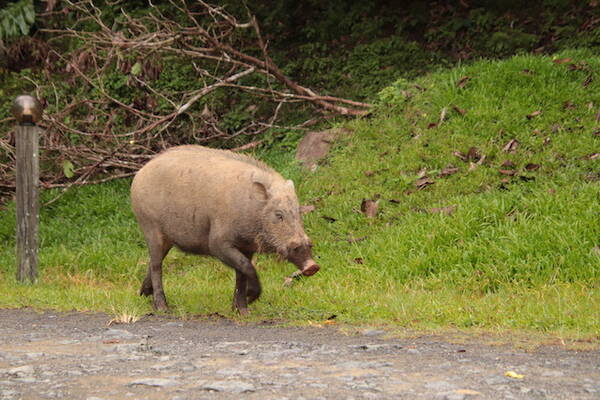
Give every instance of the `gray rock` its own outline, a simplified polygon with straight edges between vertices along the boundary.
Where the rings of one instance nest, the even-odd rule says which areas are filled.
[[[144,378],[138,379],[130,382],[127,386],[134,386],[138,385],[142,386],[161,387],[169,387],[177,385],[178,383],[177,381],[169,379],[157,378]]]
[[[190,364],[186,364],[186,365],[181,366],[180,369],[183,372],[192,372],[196,370],[197,369],[194,365]]]
[[[19,394],[17,391],[13,390],[0,390],[0,398],[3,399],[7,399],[15,397]]]
[[[369,337],[382,335],[383,333],[384,335],[385,331],[376,329],[367,329],[362,332],[362,334],[365,336],[369,336]]]
[[[484,379],[485,384],[490,385],[495,385],[508,383],[509,379],[503,376],[498,375],[494,375]]]
[[[457,400],[474,399],[480,397],[481,393],[472,390],[468,390],[462,389],[464,390],[457,390],[450,392],[440,393],[435,397],[444,400]]]
[[[78,344],[82,342],[78,340],[73,340],[67,339],[69,340],[63,340],[56,342],[59,344],[63,345]]]
[[[369,351],[385,351],[390,352],[393,350],[397,350],[402,348],[403,347],[399,345],[383,344],[362,344],[360,345],[349,345],[350,348],[358,350]]]
[[[253,384],[235,380],[229,380],[227,381],[218,381],[208,382],[201,385],[201,389],[209,391],[225,392],[232,393],[242,393],[253,392],[256,390]]]
[[[559,377],[564,376],[564,372],[556,370],[549,370],[551,371],[546,371],[542,373],[542,376],[545,377]]]
[[[314,388],[319,388],[323,389],[328,387],[328,385],[327,384],[317,383],[311,383],[307,386]]]
[[[32,384],[38,382],[38,380],[37,379],[33,377],[27,376],[28,377],[17,378],[14,380],[27,384]]]
[[[133,334],[128,331],[121,329],[116,329],[108,328],[104,334],[104,336],[111,338],[125,339],[129,339],[134,337],[137,336]]]
[[[151,369],[160,371],[163,370],[173,369],[174,367],[174,362],[169,362],[171,363],[162,363],[156,364],[151,366]]]
[[[443,380],[441,381],[435,381],[425,384],[425,388],[438,391],[448,391],[456,389],[456,385],[453,384]]]
[[[222,368],[224,369],[217,370],[216,373],[218,375],[226,376],[230,377],[235,376],[241,376],[246,375],[246,371],[238,370],[240,369],[228,368]]]
[[[10,369],[9,368],[6,372],[9,376],[19,378],[32,376],[35,372],[33,366],[27,365],[23,366],[17,367]]]
[[[347,134],[352,132],[350,130],[343,128],[339,128],[337,129],[332,129],[319,132],[310,132],[297,144],[296,158],[303,166],[312,171],[316,170],[317,162],[326,156],[336,138],[342,134]]]
[[[456,393],[452,392],[454,393],[440,394],[437,397],[444,400],[465,400],[466,398],[466,396],[464,394],[460,393]]]

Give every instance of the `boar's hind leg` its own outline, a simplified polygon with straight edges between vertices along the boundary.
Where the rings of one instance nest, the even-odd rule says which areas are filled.
[[[155,309],[161,311],[168,311],[168,307],[162,284],[162,261],[172,246],[159,231],[155,231],[151,233],[148,233],[146,239],[149,251],[150,259],[147,274],[142,284],[140,295],[149,296],[151,293],[153,296],[153,304]]]

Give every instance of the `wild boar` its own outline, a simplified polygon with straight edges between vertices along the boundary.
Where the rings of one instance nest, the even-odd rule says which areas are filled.
[[[304,230],[293,182],[288,180],[262,162],[248,156],[224,150],[212,149],[195,145],[173,147],[162,153],[141,168],[132,182],[131,191],[132,208],[146,240],[150,258],[147,274],[141,286],[140,295],[153,295],[154,309],[167,311],[168,307],[162,284],[162,261],[170,249],[175,246],[188,253],[213,256],[236,271],[236,281],[232,306],[243,315],[248,313],[247,306],[261,296],[261,285],[251,258],[256,253],[276,253],[294,264],[306,277],[314,274],[321,268],[313,259],[311,242]]]

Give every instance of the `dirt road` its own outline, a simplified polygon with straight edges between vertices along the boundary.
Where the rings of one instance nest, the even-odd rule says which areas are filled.
[[[184,321],[162,317],[150,317],[132,324],[107,326],[108,315],[38,313],[25,310],[0,310],[0,399],[81,399],[85,400],[140,399],[350,399],[600,399],[600,351],[569,351],[550,347],[530,353],[509,348],[476,344],[452,344],[433,337],[414,339],[384,339],[381,331],[367,330],[358,335],[346,336],[331,328],[288,328],[239,324],[229,321]],[[507,377],[507,370],[523,376]]]

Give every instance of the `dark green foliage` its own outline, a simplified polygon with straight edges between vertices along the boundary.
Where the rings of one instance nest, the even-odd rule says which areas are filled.
[[[35,21],[35,13],[33,5],[33,0],[20,0],[15,2],[11,2],[4,4],[6,2],[0,2],[0,44],[4,41],[18,37],[27,35]]]

